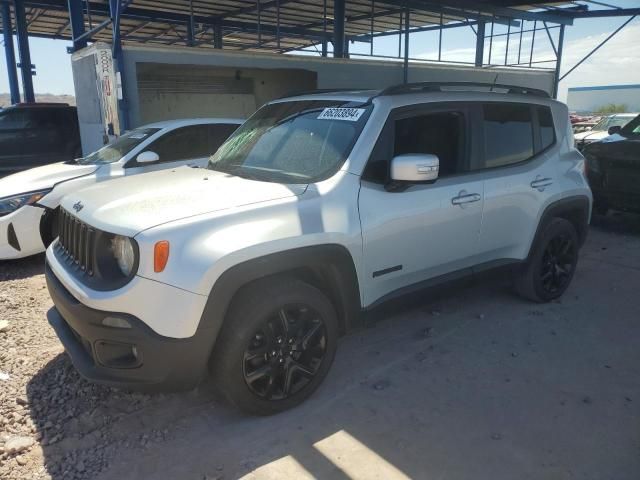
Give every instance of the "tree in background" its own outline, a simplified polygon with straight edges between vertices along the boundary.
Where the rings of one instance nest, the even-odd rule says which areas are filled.
[[[615,104],[611,103],[611,104],[604,105],[596,109],[594,113],[602,114],[606,114],[623,113],[628,112],[626,104]]]

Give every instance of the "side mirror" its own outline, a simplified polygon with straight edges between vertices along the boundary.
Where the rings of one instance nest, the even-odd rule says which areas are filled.
[[[608,128],[608,134],[611,135],[618,133],[622,130],[622,127],[620,126],[612,126]]]
[[[139,164],[147,164],[156,162],[160,160],[158,154],[152,151],[145,151],[141,153],[136,157],[136,162]]]
[[[393,158],[391,162],[391,180],[395,182],[424,183],[433,182],[437,180],[439,172],[439,159],[436,155],[430,154],[403,154]]]

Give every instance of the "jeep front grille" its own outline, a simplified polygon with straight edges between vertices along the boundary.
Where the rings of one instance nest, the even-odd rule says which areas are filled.
[[[65,210],[61,208],[59,216],[59,237],[58,248],[65,259],[74,264],[81,270],[90,276],[94,276],[94,266],[96,235],[96,230],[78,219]]]

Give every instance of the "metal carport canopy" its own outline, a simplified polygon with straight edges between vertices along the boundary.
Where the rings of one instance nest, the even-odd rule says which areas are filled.
[[[435,61],[441,61],[443,28],[472,27],[476,36],[475,66],[494,65],[491,58],[493,38],[505,35],[507,47],[503,65],[512,67],[541,68],[554,61],[556,92],[559,75],[565,26],[573,24],[573,19],[610,16],[632,16],[612,36],[640,13],[640,8],[619,8],[597,0],[585,0],[566,2],[546,2],[510,0],[446,0],[438,2],[429,0],[182,0],[0,0],[2,25],[11,24],[3,30],[11,93],[14,102],[20,98],[16,80],[12,37],[14,29],[18,40],[19,64],[25,101],[35,102],[32,78],[35,68],[30,59],[28,36],[70,40],[74,43],[69,52],[84,48],[88,42],[103,41],[111,44],[118,71],[122,71],[122,44],[186,45],[192,47],[284,53],[314,46],[323,57],[329,54],[329,45],[333,45],[333,57],[349,57],[349,41],[370,42],[373,57],[373,38],[393,34],[399,37],[398,59],[404,54],[405,82],[409,64],[409,41],[411,32],[439,30],[438,57]],[[556,57],[552,60],[532,61],[536,32],[544,30]],[[512,36],[518,36],[518,63],[508,62],[509,41]],[[520,61],[524,32],[531,35],[531,51],[527,60]],[[495,24],[506,25],[507,33],[494,33]],[[485,62],[484,48],[488,39],[488,61]],[[559,30],[555,43],[551,31]]]
[[[368,39],[369,35],[402,30],[408,25],[402,23],[405,10],[411,10],[409,29],[464,24],[480,21],[517,25],[519,20],[536,20],[556,24],[572,24],[572,14],[585,10],[583,6],[567,6],[566,2],[556,3],[530,1],[488,0],[477,2],[454,0],[440,2],[416,0],[332,0],[322,1],[300,0],[224,1],[200,0],[132,0],[120,2],[120,41],[169,45],[180,44],[213,49],[222,37],[224,49],[280,52],[298,49],[325,41],[333,41],[336,12],[344,4],[344,32],[346,39]],[[111,42],[113,37],[110,26],[113,14],[109,0],[17,0],[26,10],[29,36],[69,40],[73,39],[70,12],[74,7],[82,9],[84,40]]]

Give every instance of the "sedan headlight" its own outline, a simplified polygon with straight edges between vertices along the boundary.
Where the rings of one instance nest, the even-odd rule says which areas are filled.
[[[0,217],[11,213],[26,205],[31,205],[36,203],[51,191],[51,189],[25,193],[0,199]]]
[[[135,253],[132,241],[128,237],[117,235],[112,240],[112,248],[114,256],[121,271],[125,277],[128,277],[132,272],[135,262]]]

